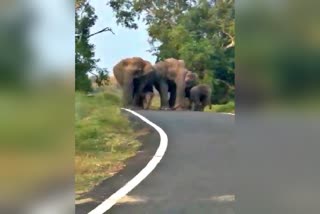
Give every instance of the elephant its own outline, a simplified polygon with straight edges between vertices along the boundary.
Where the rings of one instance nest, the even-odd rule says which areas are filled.
[[[136,78],[133,80],[134,88],[133,93],[133,97],[136,97],[137,99],[136,107],[145,109],[149,109],[152,102],[153,96],[154,98],[153,86],[153,82],[151,81],[148,82],[145,86],[140,94],[138,93],[138,89],[140,84],[140,80]]]
[[[209,86],[204,84],[199,84],[201,85],[197,85],[191,88],[190,93],[190,107],[192,111],[204,111],[204,108],[208,105],[209,105],[209,109],[212,109],[211,102],[211,96],[212,90]]]
[[[176,110],[182,110],[184,106],[185,90],[185,78],[188,70],[186,69],[185,64],[183,60],[178,60],[173,58],[169,58],[159,62],[154,65],[156,77],[155,76],[154,84],[155,88],[159,91],[161,101],[161,105],[160,109],[168,110],[169,108]],[[168,91],[170,93],[170,97],[168,100]]]
[[[188,71],[185,78],[185,97],[189,99],[190,99],[190,92],[191,88],[197,85],[199,80],[199,78],[197,74],[193,72],[189,71]]]
[[[131,108],[135,106],[138,106],[139,102],[140,95],[142,94],[143,90],[148,83],[152,83],[155,76],[155,72],[154,68],[151,63],[139,57],[128,58],[124,59],[119,62],[113,67],[113,71],[115,78],[121,87],[123,91],[123,97],[122,95],[123,102],[123,106]],[[134,80],[138,80],[139,84],[136,85],[136,89],[134,89]]]

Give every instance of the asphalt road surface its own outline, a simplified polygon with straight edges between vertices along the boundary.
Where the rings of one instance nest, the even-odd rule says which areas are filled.
[[[319,129],[320,125],[318,118],[306,120],[302,117],[291,119],[280,115],[247,117],[237,116],[237,128],[235,132],[235,116],[212,113],[183,112],[138,111],[138,112],[159,126],[167,133],[169,141],[167,151],[159,164],[152,173],[125,197],[122,201],[111,208],[107,213],[118,214],[223,214],[268,214],[272,213],[291,214],[299,214],[304,213],[319,214],[320,185],[319,154],[320,149],[319,138]],[[76,213],[87,213],[118,189],[142,169],[155,151],[159,139],[151,135],[145,140],[145,145],[155,145],[149,149],[145,149],[142,158],[138,156],[137,167],[127,166],[131,174],[124,171],[115,176],[86,197],[93,197],[95,202],[83,204],[76,207]],[[126,177],[121,184],[114,184]]]
[[[129,194],[122,202],[112,207],[107,213],[118,214],[162,214],[199,213],[234,214],[234,202],[235,198],[232,183],[232,165],[234,154],[233,146],[234,134],[234,116],[230,115],[198,112],[171,112],[149,111],[137,111],[141,114],[162,128],[166,133],[168,137],[168,146],[166,154],[153,172],[133,190]]]

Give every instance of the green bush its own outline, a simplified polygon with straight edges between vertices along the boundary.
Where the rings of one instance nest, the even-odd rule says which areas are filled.
[[[88,92],[92,90],[91,86],[91,82],[87,75],[84,73],[83,73],[75,76],[75,90],[78,91]],[[77,74],[77,72],[75,73]]]
[[[232,99],[233,96],[234,98],[234,93],[233,91],[227,83],[221,80],[216,79],[216,80],[213,81],[212,88],[212,95],[211,100],[213,104],[225,104]]]

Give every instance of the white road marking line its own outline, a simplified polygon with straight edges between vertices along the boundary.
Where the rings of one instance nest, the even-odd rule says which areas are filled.
[[[235,113],[231,113],[223,112],[220,114],[224,114],[231,115],[235,116]]]
[[[151,173],[155,168],[162,158],[166,151],[168,143],[168,138],[165,132],[158,126],[143,116],[131,110],[123,108],[120,108],[138,117],[143,121],[150,125],[151,126],[159,133],[160,137],[160,144],[154,156],[153,157],[143,169],[133,178],[121,188],[107,199],[99,205],[96,208],[89,212],[89,214],[102,214],[109,210],[112,206],[116,204],[119,200],[125,196],[133,189]]]
[[[214,196],[209,199],[211,201],[219,203],[228,202],[234,202],[235,200],[235,195],[222,195],[220,196]]]

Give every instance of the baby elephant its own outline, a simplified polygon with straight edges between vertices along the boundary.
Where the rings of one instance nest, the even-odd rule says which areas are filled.
[[[147,83],[140,94],[138,93],[138,89],[141,83],[140,84],[140,80],[136,79],[134,79],[133,82],[133,97],[135,101],[135,107],[145,109],[149,109],[154,95],[153,90],[153,84],[151,83]]]
[[[199,84],[191,88],[190,93],[190,107],[192,111],[204,111],[204,109],[208,104],[210,109],[212,108],[211,103],[211,95],[212,91],[210,87],[207,85],[203,84]]]
[[[143,109],[149,109],[151,105],[153,97],[154,97],[153,89],[153,85],[150,85],[150,84],[146,86],[143,91],[141,95],[141,97],[143,104]]]

